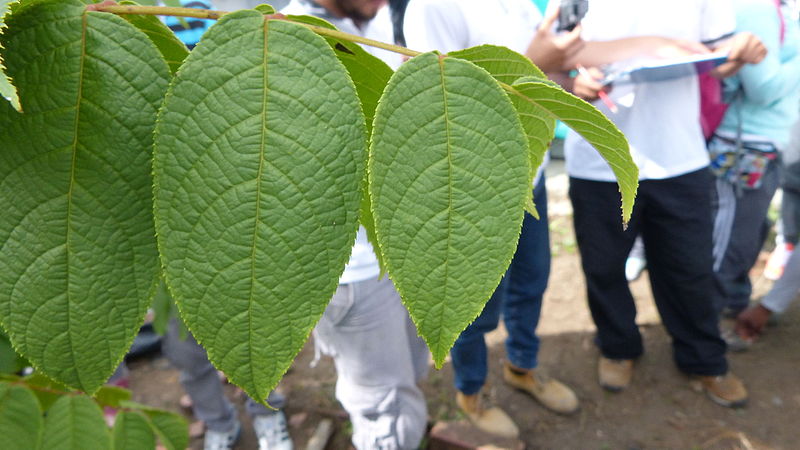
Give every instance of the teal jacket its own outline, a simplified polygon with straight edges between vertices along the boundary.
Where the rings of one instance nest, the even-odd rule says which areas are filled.
[[[749,31],[759,37],[768,49],[768,54],[762,62],[756,65],[745,65],[736,76],[725,80],[725,89],[728,94],[742,88],[742,94],[734,96],[719,128],[720,131],[735,134],[741,119],[743,134],[759,136],[774,142],[781,148],[785,147],[789,140],[791,126],[797,120],[800,103],[800,26],[785,10],[783,11],[785,28],[783,42],[780,36],[780,20],[773,0],[734,0],[736,10],[737,32]]]

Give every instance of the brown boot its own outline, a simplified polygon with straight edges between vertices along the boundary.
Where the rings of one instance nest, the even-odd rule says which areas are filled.
[[[742,407],[747,403],[748,397],[748,393],[744,385],[740,379],[731,373],[726,373],[725,375],[717,376],[694,376],[692,382],[693,388],[698,391],[704,391],[710,399],[721,406],[730,407]]]
[[[611,359],[601,356],[599,360],[598,369],[598,376],[600,385],[607,390],[614,392],[618,392],[628,387],[632,381],[634,362],[632,359]]]
[[[562,414],[572,414],[579,410],[579,403],[576,395],[571,389],[559,381],[554,379],[547,378],[540,373],[533,369],[521,369],[514,366],[506,361],[503,373],[505,382],[513,387],[522,391],[530,395],[544,406],[552,411]]]
[[[519,430],[513,421],[502,409],[495,407],[484,409],[481,403],[480,394],[466,395],[458,391],[456,397],[456,402],[475,427],[485,432],[504,438],[517,438],[519,434]]]

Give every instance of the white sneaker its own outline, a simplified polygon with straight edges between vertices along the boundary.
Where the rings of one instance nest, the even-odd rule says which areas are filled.
[[[272,414],[254,416],[253,425],[258,441],[259,450],[293,450],[293,444],[289,435],[286,420],[283,411],[278,411]]]
[[[241,432],[241,424],[237,421],[235,422],[235,426],[231,431],[225,432],[221,432],[209,430],[206,431],[204,439],[204,450],[230,450],[239,439]]]
[[[632,256],[627,258],[625,266],[625,274],[627,281],[632,282],[639,278],[641,274],[646,267],[646,259],[636,256]]]

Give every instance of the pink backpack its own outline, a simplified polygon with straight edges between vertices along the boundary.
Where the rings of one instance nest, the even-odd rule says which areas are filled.
[[[704,136],[706,140],[710,139],[722,121],[729,104],[724,101],[722,93],[722,82],[707,73],[699,74],[700,102],[700,120]],[[780,42],[783,43],[785,31],[785,22],[780,7],[781,5],[780,0],[775,0],[777,10],[780,21]]]

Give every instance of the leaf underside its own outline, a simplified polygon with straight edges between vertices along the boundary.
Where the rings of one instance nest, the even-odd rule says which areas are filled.
[[[326,41],[304,27],[281,20],[267,20],[256,11],[240,11],[226,16],[210,29],[182,67],[170,89],[157,126],[154,168],[157,228],[167,284],[189,329],[207,350],[211,361],[254,398],[263,401],[286,370],[323,312],[348,259],[357,228],[358,210],[366,157],[365,128],[354,85]]]
[[[507,48],[491,45],[482,45],[462,50],[451,52],[449,56],[467,60],[486,70],[498,81],[509,85],[524,77],[533,77],[545,80],[547,76],[526,57]],[[531,172],[530,176],[532,181],[543,161],[545,155],[554,136],[556,121],[553,117],[537,105],[531,102],[525,101],[518,96],[509,94],[510,99],[516,110],[528,140],[529,156],[531,163]],[[534,208],[531,189],[530,203],[525,208],[538,219],[538,214]]]
[[[85,4],[76,0],[57,2],[34,2],[17,7],[6,20],[8,27],[2,37],[3,56],[9,75],[14,79],[25,113],[21,115],[5,102],[0,102],[0,203],[5,207],[0,219],[0,320],[16,349],[48,376],[91,394],[112,374],[136,335],[155,287],[159,271],[153,224],[150,161],[157,108],[165,92],[169,75],[167,67],[148,38],[118,16],[95,12],[85,13]]]
[[[41,436],[43,424],[41,408],[36,398],[29,388],[21,386],[16,386],[9,383],[0,382],[0,429],[2,433],[3,449],[8,450],[26,450],[37,447]]]
[[[523,215],[523,206],[530,190],[526,137],[509,99],[487,72],[467,61],[426,53],[405,63],[392,78],[377,110],[370,152],[369,182],[378,237],[390,274],[421,335],[431,348],[436,363],[440,366],[458,335],[480,312],[504,273],[514,253]]]
[[[56,448],[66,450],[108,450],[111,446],[111,435],[104,419],[103,414],[99,406],[88,397],[83,395],[65,395],[60,398],[49,410],[45,419],[41,448],[46,449]]]
[[[326,36],[325,38],[339,59],[343,63],[355,85],[366,121],[367,133],[371,133],[372,125],[376,108],[383,92],[394,71],[387,64],[375,56],[369,53],[359,45],[351,42]],[[365,229],[368,240],[372,245],[381,269],[381,275],[386,272],[385,265],[375,231],[374,219],[372,215],[371,201],[365,180],[362,192],[362,199],[359,216],[359,222]],[[295,21],[332,29],[337,28],[325,20],[311,16],[295,16],[289,15],[289,19]]]
[[[139,412],[134,412],[122,411],[116,415],[112,434],[113,438],[113,446],[114,450],[143,450],[156,448],[155,435],[146,417]]]
[[[565,91],[551,81],[529,78],[521,78],[512,87],[510,95],[517,98],[517,101],[536,105],[574,130],[590,143],[608,163],[616,176],[622,198],[622,222],[627,223],[630,218],[638,186],[638,168],[630,155],[628,142],[625,137],[609,119],[592,105]]]

